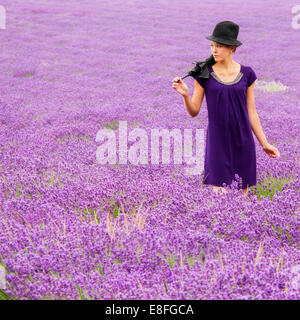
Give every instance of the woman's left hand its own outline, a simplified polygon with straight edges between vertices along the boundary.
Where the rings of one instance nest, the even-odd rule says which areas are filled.
[[[270,157],[275,158],[279,158],[280,156],[280,154],[277,148],[272,145],[268,143],[264,146],[263,145],[263,149]]]

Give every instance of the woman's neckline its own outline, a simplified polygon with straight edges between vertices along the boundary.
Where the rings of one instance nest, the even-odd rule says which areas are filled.
[[[228,85],[234,84],[238,82],[239,82],[243,75],[242,70],[243,66],[244,65],[240,64],[240,70],[236,76],[234,80],[230,81],[224,81],[219,78],[219,77],[214,71],[211,64],[211,67],[210,65],[211,74],[217,81],[223,84]]]

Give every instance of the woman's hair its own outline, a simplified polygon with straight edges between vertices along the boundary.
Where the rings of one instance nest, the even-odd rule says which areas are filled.
[[[198,61],[203,63],[205,64],[201,67],[204,68],[206,66],[211,66],[215,64],[217,62],[214,59],[213,55],[211,54],[210,56],[203,61]],[[227,48],[231,48],[229,47],[234,46],[233,52],[237,51],[236,50],[236,47],[238,46],[232,45],[227,45],[222,43],[222,45],[226,46]]]
[[[235,52],[237,47],[236,45],[228,45],[223,43],[217,42],[220,44],[230,49],[232,46],[234,47],[233,52]]]
[[[233,46],[234,47],[233,51],[235,54],[236,48],[238,46],[232,45],[222,44],[226,47],[229,48],[231,48]]]

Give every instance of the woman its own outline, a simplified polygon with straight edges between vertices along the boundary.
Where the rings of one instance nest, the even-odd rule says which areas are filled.
[[[205,94],[208,111],[208,124],[206,138],[204,173],[204,184],[212,185],[215,192],[222,191],[226,193],[226,189],[221,185],[230,185],[235,178],[236,173],[242,178],[242,194],[247,195],[250,186],[256,185],[256,157],[254,141],[251,128],[265,152],[271,157],[276,158],[280,157],[279,151],[272,145],[268,143],[262,129],[258,115],[255,108],[254,83],[257,78],[251,67],[242,65],[233,60],[232,56],[238,46],[242,44],[237,38],[240,26],[230,21],[224,21],[217,24],[211,36],[205,38],[211,40],[211,58],[206,60],[205,70],[196,76],[194,84],[195,88],[192,99],[190,99],[188,87],[179,76],[174,78],[172,86],[184,99],[185,106],[189,114],[194,118],[199,112]]]

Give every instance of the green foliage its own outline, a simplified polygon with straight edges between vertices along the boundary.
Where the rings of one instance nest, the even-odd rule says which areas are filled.
[[[178,258],[177,255],[174,255],[169,252],[168,251],[166,257],[162,254],[158,252],[155,253],[162,258],[162,259],[166,261],[166,262],[169,266],[172,269],[177,262]]]
[[[286,236],[287,234],[288,239],[291,244],[292,246],[293,244],[293,242],[291,236],[290,238],[290,233],[287,231],[285,231]]]
[[[100,261],[97,267],[96,268],[96,269],[101,276],[102,278],[102,282],[104,279],[104,272],[102,262]]]
[[[116,130],[118,129],[118,121],[113,121],[110,123],[106,123],[103,125],[104,127],[109,129]]]
[[[116,218],[118,217],[119,213],[119,208],[115,205],[113,209],[113,217]]]
[[[172,255],[170,253],[166,259],[167,263],[168,263],[170,268],[172,269],[177,262],[177,257],[176,255]]]
[[[256,184],[256,186],[249,187],[255,193],[256,193],[258,200],[261,201],[262,200],[262,196],[271,198],[269,199],[273,201],[273,197],[277,189],[278,190],[282,193],[282,188],[285,184],[289,184],[293,179],[283,178],[273,177],[269,177],[264,179],[264,181],[260,184]]]
[[[11,190],[13,191],[5,190],[4,192],[7,197],[9,197],[13,195],[13,194],[16,199],[22,196],[25,196],[32,200],[33,199],[33,195],[28,193],[25,194],[24,190],[26,187],[27,186],[23,187],[17,184],[16,186],[16,190]],[[36,196],[41,197],[43,197],[43,194],[37,193]],[[52,182],[50,177],[50,181],[52,185],[53,184],[54,178]],[[62,185],[63,184],[58,185],[61,187]],[[15,195],[14,193],[16,191]]]
[[[186,259],[190,267],[193,267],[195,261],[194,257],[188,255],[187,254]]]
[[[22,194],[22,189],[18,184],[17,186],[17,193],[15,197],[16,198],[20,197]]]
[[[119,215],[120,211],[120,209],[115,202],[114,198],[112,197],[109,201],[110,205],[110,209],[107,209],[107,211],[108,213],[112,211],[114,219],[115,217],[116,219]],[[106,199],[108,200],[107,197]]]
[[[90,217],[93,221],[94,219],[99,225],[100,221],[96,213],[97,209],[95,208],[89,208],[85,207],[83,210],[83,215],[85,220],[88,220]]]
[[[79,285],[77,285],[77,289],[79,294],[79,296],[81,300],[85,300],[85,298],[82,290]]]
[[[272,92],[283,91],[287,89],[288,87],[283,84],[279,81],[277,81],[277,82],[273,80],[271,82],[269,78],[264,78],[259,80],[258,79],[256,86],[259,89],[261,89],[266,92]]]
[[[0,300],[15,300],[7,294],[3,289],[0,289]]]
[[[79,298],[82,300],[93,300],[90,296],[86,295],[84,295],[83,291],[80,287],[79,285],[76,285],[79,295]]]
[[[282,229],[279,227],[274,226],[276,225],[272,225],[272,227],[271,227],[275,234],[279,240],[284,241],[283,237],[282,239],[283,233]],[[291,237],[290,238],[290,233],[287,231],[284,232],[285,233],[291,245],[293,245],[293,241]]]
[[[35,74],[33,73],[27,73],[22,77],[28,78],[33,76]]]

